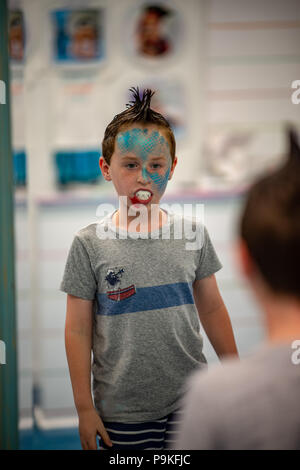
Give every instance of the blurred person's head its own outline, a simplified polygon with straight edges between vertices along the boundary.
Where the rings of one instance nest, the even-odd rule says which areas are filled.
[[[243,271],[250,282],[256,293],[271,296],[275,299],[291,299],[300,303],[300,277],[299,273],[300,267],[300,150],[295,133],[290,129],[288,133],[289,148],[285,162],[279,169],[261,178],[251,187],[247,195],[240,222],[240,257]]]

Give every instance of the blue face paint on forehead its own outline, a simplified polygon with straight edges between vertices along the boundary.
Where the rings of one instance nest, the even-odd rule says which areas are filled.
[[[147,129],[134,128],[118,134],[117,139],[117,143],[120,150],[122,154],[129,153],[133,153],[145,162],[150,155],[161,156],[166,156],[168,159],[171,158],[170,153],[169,145],[166,139],[156,130],[151,132]]]

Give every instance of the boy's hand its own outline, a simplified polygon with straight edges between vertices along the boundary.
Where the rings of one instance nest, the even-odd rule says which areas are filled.
[[[112,446],[110,439],[102,421],[95,409],[90,409],[78,413],[79,419],[79,432],[82,448],[84,450],[97,450],[97,434],[100,435],[103,440],[108,446]]]

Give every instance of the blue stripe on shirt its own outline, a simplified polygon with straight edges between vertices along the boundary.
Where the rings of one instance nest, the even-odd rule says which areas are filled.
[[[125,313],[133,313],[139,311],[143,311],[160,309],[188,304],[193,304],[194,300],[192,292],[192,283],[186,283],[182,282],[151,287],[136,288],[136,293],[129,298],[119,301],[115,301],[108,298],[106,294],[97,294],[98,306],[98,314],[103,315],[117,315]]]

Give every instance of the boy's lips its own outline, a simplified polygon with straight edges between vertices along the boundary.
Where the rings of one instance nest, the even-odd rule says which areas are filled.
[[[139,203],[140,204],[147,204],[151,199],[153,195],[153,194],[150,190],[141,188],[136,191],[135,192],[133,198],[130,198],[132,203],[135,204]]]

